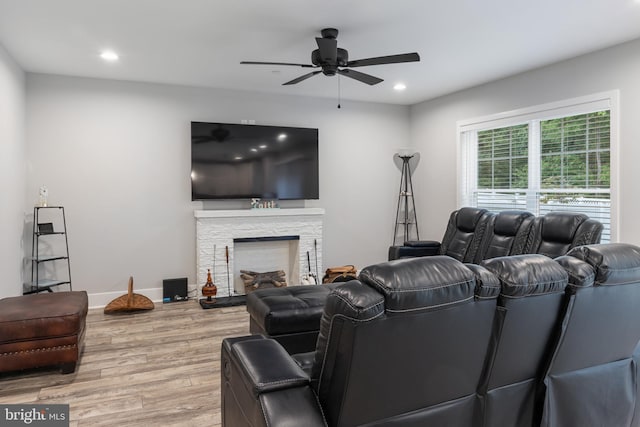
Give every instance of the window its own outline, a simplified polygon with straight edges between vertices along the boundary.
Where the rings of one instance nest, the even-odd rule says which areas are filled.
[[[528,178],[528,125],[525,124],[479,132],[477,140],[478,148],[478,188],[485,190],[527,188]]]
[[[537,215],[543,215],[551,211],[565,210],[584,213],[604,224],[602,242],[611,241],[612,193],[611,179],[612,123],[612,109],[615,104],[616,94],[610,93],[602,95],[527,109],[458,123],[460,143],[460,205],[482,207],[494,212],[509,209],[527,210]]]

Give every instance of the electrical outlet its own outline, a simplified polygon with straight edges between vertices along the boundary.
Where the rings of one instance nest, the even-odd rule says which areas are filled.
[[[199,290],[197,285],[195,284],[189,284],[188,286],[188,290],[187,294],[192,298],[198,299],[201,295],[199,294]]]

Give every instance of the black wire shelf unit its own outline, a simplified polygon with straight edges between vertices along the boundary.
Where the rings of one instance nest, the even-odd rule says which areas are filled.
[[[42,292],[53,292],[53,288],[63,285],[67,285],[72,290],[70,262],[65,211],[63,206],[36,206],[34,208],[33,219],[32,248],[30,260],[31,266],[30,282],[26,283],[23,290],[24,295]],[[41,277],[41,267],[47,263],[52,263],[57,261],[63,261],[66,265],[66,277]],[[64,245],[51,241],[48,242],[50,246],[56,246],[60,248],[60,253],[54,254],[42,254],[41,251],[45,239],[51,240],[56,239],[60,240],[64,236]],[[54,210],[49,212],[56,221],[48,222],[41,222],[42,210]],[[54,223],[60,223],[62,226],[62,230],[55,231],[54,227]],[[57,272],[57,269],[51,269]],[[58,215],[57,219],[54,215]]]

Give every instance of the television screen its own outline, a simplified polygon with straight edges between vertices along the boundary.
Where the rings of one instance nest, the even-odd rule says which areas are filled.
[[[318,129],[217,123],[191,122],[191,166],[192,200],[260,198],[286,200],[319,198],[318,148]]]

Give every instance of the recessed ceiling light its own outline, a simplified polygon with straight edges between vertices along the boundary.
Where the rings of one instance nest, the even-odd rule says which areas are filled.
[[[266,149],[267,147],[267,145],[263,144],[258,147],[261,149]]]
[[[398,91],[402,91],[406,89],[406,85],[403,83],[398,83],[393,86],[394,90]]]
[[[283,141],[284,140],[287,138],[287,134],[283,133],[282,133],[280,134],[279,134],[277,138],[279,141]]]
[[[241,160],[244,158],[241,156],[236,156],[235,155],[234,160]]]
[[[259,150],[256,148],[251,148],[250,151],[252,152],[256,152]]]
[[[115,52],[111,51],[105,51],[101,53],[100,57],[106,61],[113,62],[118,60],[120,58],[119,57]]]

